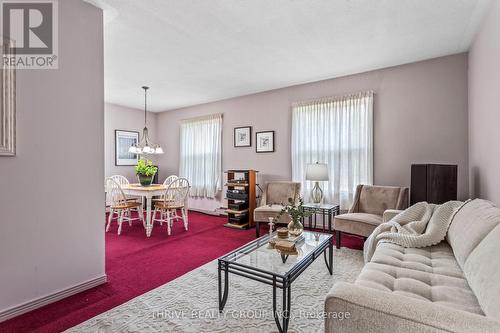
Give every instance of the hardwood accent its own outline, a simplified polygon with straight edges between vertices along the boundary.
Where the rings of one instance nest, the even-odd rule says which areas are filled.
[[[412,164],[411,169],[410,205],[426,200],[428,203],[439,204],[452,200],[457,200],[457,175],[458,169],[457,165],[429,164]]]
[[[240,199],[231,198],[227,195],[228,204],[244,203],[245,208],[240,210],[228,209],[226,211],[228,215],[228,223],[225,224],[226,227],[241,229],[245,229],[254,227],[253,213],[256,206],[256,190],[257,186],[256,181],[256,176],[258,171],[252,170],[226,170],[227,178],[227,192],[238,190],[242,198]],[[240,179],[240,182],[235,181]]]

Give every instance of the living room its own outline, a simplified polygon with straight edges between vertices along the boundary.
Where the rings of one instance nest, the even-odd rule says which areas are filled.
[[[44,1],[53,5],[57,68],[29,68],[18,48],[15,67],[3,60],[1,125],[0,190],[2,194],[0,332],[92,332],[96,331],[255,332],[413,332],[417,331],[490,332],[500,331],[498,264],[494,258],[500,216],[497,172],[500,162],[494,149],[500,142],[495,126],[499,116],[494,106],[500,81],[500,71],[495,64],[500,55],[500,4],[496,1],[389,1],[379,5],[369,1],[183,2],[83,1]],[[16,12],[16,1],[2,1],[2,12]],[[2,47],[5,60],[12,45]],[[45,35],[34,30],[43,42]]]

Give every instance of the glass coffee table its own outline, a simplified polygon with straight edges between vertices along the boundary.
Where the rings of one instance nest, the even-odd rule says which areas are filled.
[[[218,279],[219,311],[222,312],[228,298],[229,288],[229,273],[251,279],[272,286],[273,298],[273,315],[278,328],[279,332],[287,332],[290,316],[290,310],[291,284],[314,260],[323,254],[328,271],[332,276],[333,264],[333,252],[332,235],[323,233],[304,231],[302,240],[296,243],[297,255],[282,255],[275,249],[269,248],[268,242],[272,237],[276,237],[276,233],[261,237],[241,247],[218,259]],[[277,289],[282,289],[282,310],[280,314],[277,309]]]

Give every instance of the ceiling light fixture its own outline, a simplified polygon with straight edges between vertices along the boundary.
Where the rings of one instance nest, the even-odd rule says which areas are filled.
[[[141,155],[142,154],[163,154],[164,152],[160,145],[151,143],[148,135],[147,120],[147,91],[150,87],[144,86],[141,88],[144,89],[144,126],[143,130],[142,137],[139,143],[133,145],[129,148],[129,152],[132,153]]]

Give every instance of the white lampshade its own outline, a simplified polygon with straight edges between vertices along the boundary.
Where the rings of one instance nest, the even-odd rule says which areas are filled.
[[[136,154],[137,152],[137,147],[134,145],[130,146],[130,147],[128,151],[130,153]]]
[[[308,164],[306,168],[306,180],[315,181],[327,181],[329,180],[327,164],[323,163],[315,163],[313,164]]]
[[[154,152],[154,149],[150,147],[147,145],[145,146],[144,146],[142,150],[143,150],[143,153],[148,154],[150,154]]]
[[[162,148],[163,147],[157,146],[155,149],[155,154],[163,154],[164,152]]]

